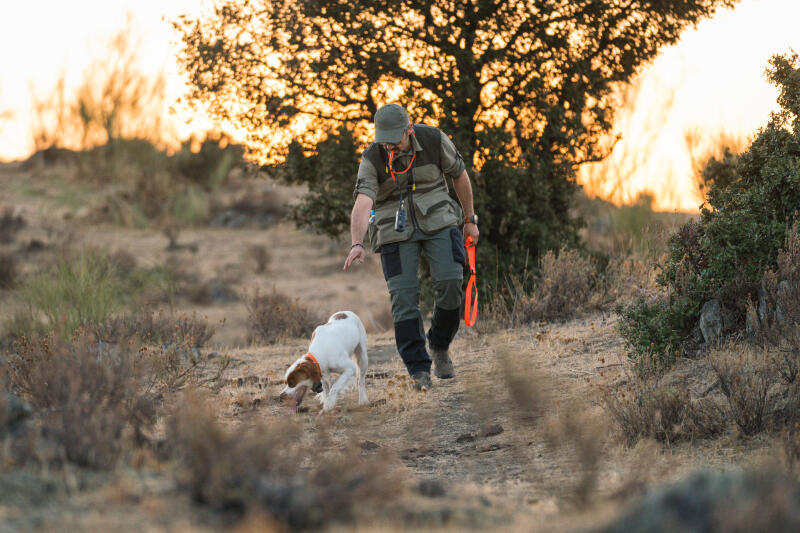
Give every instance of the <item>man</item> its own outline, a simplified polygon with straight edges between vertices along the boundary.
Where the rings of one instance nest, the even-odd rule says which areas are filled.
[[[461,156],[450,139],[435,127],[411,123],[405,109],[398,104],[387,104],[375,113],[375,140],[362,154],[354,195],[355,201],[351,216],[351,248],[344,265],[346,271],[354,261],[363,262],[365,257],[365,233],[372,252],[380,252],[384,276],[390,293],[397,348],[418,390],[431,388],[431,359],[426,348],[426,337],[418,304],[419,292],[418,266],[420,253],[424,253],[430,266],[435,293],[435,308],[427,338],[433,357],[435,375],[441,379],[453,378],[454,372],[448,348],[459,327],[461,306],[463,298],[462,283],[465,262],[464,237],[459,227],[463,224],[464,233],[477,243],[479,233],[473,203],[471,183]],[[445,176],[451,176],[461,207],[449,195]]]

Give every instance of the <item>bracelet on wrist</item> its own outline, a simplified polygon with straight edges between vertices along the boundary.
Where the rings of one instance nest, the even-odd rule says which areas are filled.
[[[356,243],[352,245],[350,249],[352,250],[353,248],[357,246],[362,246],[360,247],[364,248],[362,243]]]

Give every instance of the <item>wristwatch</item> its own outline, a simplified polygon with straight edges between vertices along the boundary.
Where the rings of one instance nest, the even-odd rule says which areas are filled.
[[[478,216],[474,214],[468,217],[465,217],[464,221],[465,225],[467,223],[472,223],[476,225],[478,224]]]

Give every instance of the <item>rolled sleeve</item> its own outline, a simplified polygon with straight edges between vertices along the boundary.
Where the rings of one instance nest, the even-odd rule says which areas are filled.
[[[371,162],[364,158],[362,158],[357,175],[357,180],[353,196],[354,200],[358,194],[363,194],[369,197],[374,202],[376,201],[378,186],[377,171]]]
[[[441,168],[443,173],[447,176],[454,178],[458,177],[466,169],[465,164],[461,155],[456,148],[454,144],[447,135],[441,132]]]

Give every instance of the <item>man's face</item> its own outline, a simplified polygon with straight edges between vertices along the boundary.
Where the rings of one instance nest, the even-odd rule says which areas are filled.
[[[394,151],[397,152],[406,152],[410,149],[409,129],[406,129],[403,133],[401,140],[397,143],[381,143],[384,148],[385,149],[390,152]]]

